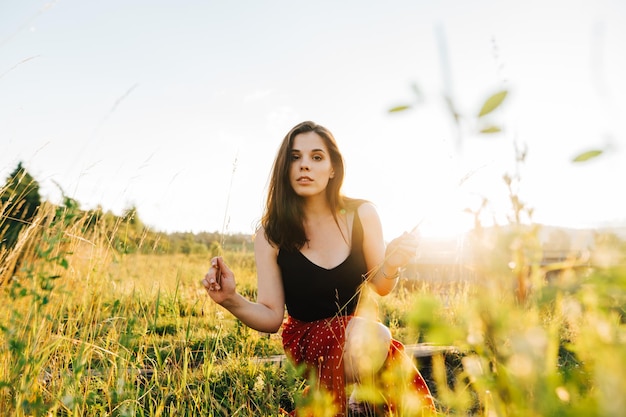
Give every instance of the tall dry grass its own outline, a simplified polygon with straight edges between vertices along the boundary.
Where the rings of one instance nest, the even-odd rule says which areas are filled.
[[[32,226],[23,230],[17,245],[9,256],[19,251],[21,266],[18,272],[6,279],[0,295],[4,308],[0,314],[3,337],[0,347],[0,415],[197,415],[270,415],[278,410],[276,404],[293,402],[293,395],[285,381],[296,377],[287,370],[253,362],[255,356],[278,353],[278,341],[243,328],[208,300],[199,283],[209,260],[201,256],[121,254],[112,248],[106,237],[110,235],[96,226],[86,235],[82,226],[88,220],[72,218],[71,207],[49,208],[41,211]],[[227,254],[233,264],[243,266],[252,264],[245,254]],[[254,270],[237,267],[243,285],[251,285]]]
[[[298,405],[321,413],[328,409],[327,395],[300,396],[306,381],[285,361],[282,366],[254,359],[282,353],[279,338],[251,331],[208,300],[199,283],[208,265],[206,255],[123,254],[113,248],[104,227],[84,228],[88,220],[79,217],[72,203],[59,207],[45,206],[31,227],[24,229],[18,245],[22,262],[19,271],[2,282],[0,320],[0,415],[144,415],[272,416]],[[535,250],[535,238],[525,230],[503,240],[516,243],[486,254],[490,262],[474,265],[472,280],[437,282],[403,282],[390,297],[375,298],[380,318],[391,327],[395,337],[408,344],[420,342],[457,348],[460,366],[451,369],[443,353],[432,356],[430,375],[441,415],[510,416],[620,416],[626,409],[622,393],[626,392],[626,265],[625,243],[615,236],[599,235],[585,265],[574,259],[562,262],[547,280],[548,271],[557,267],[533,264],[535,257],[526,257],[527,269],[512,267],[511,261]],[[255,291],[254,255],[241,252],[224,253],[238,277],[241,292],[254,299]],[[518,297],[520,270],[530,274],[525,282],[525,298]],[[413,410],[398,415],[414,415]]]

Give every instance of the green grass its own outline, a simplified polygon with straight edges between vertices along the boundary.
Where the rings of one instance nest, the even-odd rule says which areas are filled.
[[[64,223],[62,216],[28,238],[31,249],[17,278],[1,286],[0,415],[23,416],[161,416],[165,415],[246,416],[276,416],[280,407],[290,409],[296,404],[324,411],[326,396],[300,398],[306,382],[287,362],[281,366],[258,362],[254,358],[283,353],[279,336],[251,331],[209,300],[200,282],[208,266],[208,255],[118,254],[101,237],[80,235],[73,223]],[[626,369],[626,269],[624,244],[619,239],[599,237],[588,266],[570,262],[551,282],[541,279],[546,270],[529,264],[525,299],[519,298],[520,269],[502,269],[524,244],[502,251],[487,265],[477,265],[472,282],[420,283],[403,282],[389,297],[375,297],[379,317],[391,328],[395,337],[407,344],[422,342],[458,347],[460,365],[451,370],[442,355],[432,359],[432,375],[437,384],[437,403],[443,415],[510,416],[613,416],[625,415]],[[253,254],[234,250],[223,254],[235,272],[242,293],[254,298],[256,281]]]

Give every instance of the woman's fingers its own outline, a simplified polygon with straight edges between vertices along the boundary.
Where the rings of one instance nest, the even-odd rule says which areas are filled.
[[[220,257],[216,257],[211,260],[211,266],[206,274],[202,282],[205,288],[210,291],[217,291],[221,289],[221,268],[220,264],[224,265]]]
[[[419,242],[417,238],[414,236],[410,234],[406,234],[406,238],[404,240],[403,238],[403,243],[407,248],[410,251],[414,254],[418,247]]]
[[[211,259],[211,265],[202,282],[203,286],[210,292],[223,291],[221,292],[229,293],[233,291],[235,287],[234,278],[234,274],[232,271],[224,261],[222,257],[215,257]],[[228,294],[223,295],[227,296]]]
[[[407,264],[411,259],[416,254],[419,242],[415,235],[407,232],[393,240],[390,244],[387,251],[387,259],[388,265],[400,268]]]

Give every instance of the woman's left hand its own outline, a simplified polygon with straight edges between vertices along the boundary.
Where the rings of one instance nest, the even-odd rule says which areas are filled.
[[[419,241],[415,234],[404,232],[402,235],[392,240],[387,246],[385,256],[385,263],[391,268],[403,268],[416,254],[419,243]]]

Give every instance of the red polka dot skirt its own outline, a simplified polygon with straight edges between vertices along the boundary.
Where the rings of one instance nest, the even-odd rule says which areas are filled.
[[[282,335],[283,345],[286,353],[296,366],[305,365],[307,370],[315,375],[317,384],[316,388],[332,393],[339,413],[335,416],[342,417],[347,415],[346,387],[343,360],[343,350],[345,342],[345,329],[352,316],[338,316],[332,318],[306,322],[290,317],[284,322]],[[381,406],[387,415],[395,415],[401,406],[421,410],[418,415],[430,415],[435,409],[434,402],[428,387],[411,359],[405,354],[403,344],[393,339],[384,366],[376,380],[376,386],[380,389],[383,399]]]

